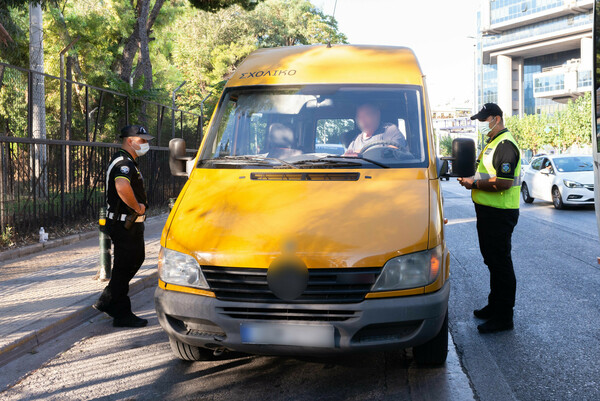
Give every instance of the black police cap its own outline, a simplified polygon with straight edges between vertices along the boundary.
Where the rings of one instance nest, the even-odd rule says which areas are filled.
[[[476,119],[480,121],[484,121],[490,116],[498,116],[502,117],[503,113],[499,106],[494,103],[486,103],[478,113],[470,117],[471,121]]]
[[[139,125],[129,125],[122,128],[120,138],[133,137],[139,137],[148,141],[154,139],[143,126]]]

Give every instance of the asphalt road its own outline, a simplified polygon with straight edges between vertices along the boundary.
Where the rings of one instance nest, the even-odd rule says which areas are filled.
[[[600,400],[599,374],[600,302],[597,292],[600,281],[600,270],[596,260],[600,253],[593,209],[555,211],[548,202],[522,206],[520,219],[513,238],[513,252],[518,281],[515,331],[485,336],[478,335],[472,309],[485,305],[488,289],[488,275],[477,246],[474,212],[468,193],[453,180],[443,184],[446,216],[449,220],[445,230],[452,255],[452,291],[450,305],[450,327],[453,340],[447,366],[435,369],[420,369],[413,364],[411,351],[364,354],[333,358],[291,358],[232,355],[221,361],[194,363],[179,361],[172,356],[166,337],[158,325],[153,311],[152,290],[147,290],[134,297],[134,308],[151,321],[144,329],[113,329],[108,318],[98,317],[40,348],[37,353],[25,356],[0,369],[0,398],[8,400],[37,399],[78,399],[143,400],[147,399],[254,400],[471,400]]]
[[[550,203],[536,201],[532,204],[522,203],[519,222],[513,235],[513,258],[517,279],[517,294],[514,331],[482,336],[477,334],[476,323],[471,311],[485,305],[489,288],[489,276],[478,249],[473,207],[468,192],[453,180],[444,184],[445,214],[449,221],[446,227],[447,239],[452,255],[451,266],[453,285],[450,304],[450,327],[463,366],[468,374],[476,395],[483,400],[600,400],[600,298],[598,294],[600,283],[600,268],[596,259],[600,253],[594,210],[590,207],[556,211]]]

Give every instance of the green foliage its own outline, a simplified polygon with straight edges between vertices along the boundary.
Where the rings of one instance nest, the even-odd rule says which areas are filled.
[[[14,238],[15,234],[14,232],[14,228],[10,226],[6,226],[4,231],[0,234],[0,247],[9,247],[13,245],[14,245]]]
[[[335,19],[319,10],[309,0],[172,0],[164,2],[150,33],[150,57],[152,65],[153,89],[143,91],[143,78],[135,80],[132,86],[121,79],[118,68],[127,41],[134,31],[136,21],[135,2],[115,0],[66,0],[62,2],[42,1],[44,9],[44,48],[45,72],[56,76],[60,74],[59,52],[73,39],[79,37],[79,41],[65,54],[73,60],[73,80],[99,87],[107,87],[131,97],[139,97],[164,104],[171,104],[171,91],[186,80],[186,85],[178,91],[177,107],[199,113],[202,99],[208,96],[204,109],[205,124],[210,117],[226,81],[245,57],[257,48],[288,45],[326,43],[346,43],[346,36],[339,32]],[[22,67],[28,67],[28,1],[0,0],[0,21],[14,40],[8,48],[0,44],[1,60]],[[26,132],[26,114],[21,113],[21,106],[26,105],[26,76],[0,80],[0,123],[16,135]],[[99,116],[101,124],[96,140],[111,140],[123,121],[124,105],[122,99],[110,95],[103,98],[103,108],[110,109]],[[48,137],[57,137],[60,118],[59,84],[56,80],[46,79]],[[73,90],[73,139],[82,139],[85,131],[85,98],[83,89],[75,86]],[[152,116],[153,109],[132,101],[129,106],[134,118],[155,123],[157,115]],[[95,90],[89,90],[89,111],[93,111],[100,103],[100,93]],[[93,126],[97,114],[91,114],[89,123]],[[171,120],[169,115],[164,123],[167,127]]]
[[[264,0],[190,0],[190,4],[196,8],[204,11],[211,12],[215,12],[221,9],[229,7],[233,5],[239,5],[244,9],[249,11],[254,9],[258,3]]]
[[[549,145],[562,151],[573,145],[589,145],[591,141],[592,122],[591,118],[591,95],[588,91],[585,95],[569,101],[564,109],[551,115],[542,114],[536,115],[525,115],[521,118],[514,116],[505,119],[505,125],[512,133],[522,149],[532,150],[535,155],[542,146]]]
[[[316,129],[317,133],[317,142],[323,144],[337,144],[341,143],[341,135],[344,133],[354,129],[354,120],[350,119],[321,119],[323,120],[318,120]]]
[[[203,98],[210,94],[205,104],[205,118],[211,115],[225,81],[245,57],[257,48],[303,44],[330,43],[346,43],[347,37],[338,31],[336,20],[323,13],[306,0],[266,0],[249,12],[238,6],[229,7],[216,13],[197,11],[185,12],[168,30],[178,45],[173,49],[172,58],[173,64],[178,66],[181,76],[181,80],[172,82],[170,89],[178,85],[180,81],[186,80],[187,84],[183,88],[178,102],[186,108],[199,112],[199,106]]]
[[[453,138],[449,135],[447,135],[439,139],[439,144],[440,156],[451,156],[452,152],[452,144]]]

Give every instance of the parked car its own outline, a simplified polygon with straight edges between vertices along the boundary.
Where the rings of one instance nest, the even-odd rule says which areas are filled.
[[[594,204],[594,177],[592,156],[582,155],[545,155],[533,159],[528,167],[523,169],[523,176],[521,190],[523,200],[527,203],[532,203],[535,198],[547,201],[551,201],[556,209],[561,209],[566,205],[587,205]]]

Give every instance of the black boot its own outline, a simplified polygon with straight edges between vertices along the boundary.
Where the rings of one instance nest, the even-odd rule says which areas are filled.
[[[494,333],[508,330],[512,330],[514,328],[513,319],[506,317],[494,317],[484,323],[477,326],[478,331],[482,334]]]
[[[137,328],[146,326],[148,322],[147,320],[138,317],[132,313],[131,315],[124,317],[118,317],[114,318],[113,323],[113,327],[130,327]]]
[[[96,303],[91,306],[97,310],[106,314],[111,317],[114,317],[115,315],[112,305],[112,297],[107,287],[103,292]]]
[[[476,318],[483,319],[489,319],[493,317],[494,313],[493,308],[489,305],[487,305],[481,309],[475,310],[474,309],[473,313]]]

